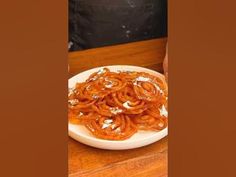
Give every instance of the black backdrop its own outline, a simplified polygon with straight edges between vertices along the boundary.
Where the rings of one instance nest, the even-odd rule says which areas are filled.
[[[130,42],[149,39],[163,37],[167,36],[167,0],[69,0],[69,45],[70,51],[79,50],[110,45]]]

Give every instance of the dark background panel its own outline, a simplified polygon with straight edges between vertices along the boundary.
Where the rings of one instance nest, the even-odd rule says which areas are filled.
[[[85,49],[104,46],[137,41],[158,38],[167,36],[167,0],[123,0],[119,1],[105,0],[69,0],[69,35],[70,51]]]

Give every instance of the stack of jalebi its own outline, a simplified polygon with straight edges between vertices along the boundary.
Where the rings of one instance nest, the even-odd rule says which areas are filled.
[[[70,123],[84,125],[95,137],[110,140],[122,140],[130,138],[133,135],[139,130],[146,130],[159,131],[167,127],[167,99],[168,97],[166,81],[161,77],[154,76],[144,72],[133,72],[127,71],[111,72],[108,68],[104,68],[92,74],[85,82],[76,84],[75,87],[69,90],[68,102],[69,110],[69,119]]]

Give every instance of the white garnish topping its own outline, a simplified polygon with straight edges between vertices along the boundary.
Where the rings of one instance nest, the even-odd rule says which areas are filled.
[[[68,96],[70,96],[75,93],[75,88],[69,88],[68,91]]]
[[[149,78],[145,78],[145,77],[140,76],[138,77],[134,80],[133,84],[140,87],[141,86],[137,83],[141,81],[142,82],[147,82],[151,80]]]
[[[131,101],[125,101],[127,102],[123,103],[123,106],[128,109],[132,108],[129,106],[130,102]]]
[[[91,90],[91,85],[88,85],[86,88],[86,90]]]
[[[102,129],[104,129],[110,126],[110,124],[103,124],[102,127]]]
[[[162,105],[161,109],[159,109],[161,117],[162,116],[168,117],[168,113],[164,105]]]
[[[106,89],[107,88],[111,88],[113,86],[113,82],[111,81],[110,81],[106,76],[105,81],[109,83],[105,84]]]
[[[116,130],[115,128],[115,132],[121,132],[121,130],[119,126]]]
[[[158,91],[159,89],[159,91],[162,95],[164,93],[162,89],[156,84],[154,84],[155,87]]]
[[[96,73],[100,75],[101,74],[105,72],[106,71],[102,68]]]
[[[107,88],[112,88],[113,84],[114,83],[110,82],[104,86]]]
[[[105,124],[109,124],[113,122],[113,120],[112,119],[108,119],[104,121]]]
[[[78,104],[79,100],[77,99],[71,99],[73,100],[68,100],[69,103],[74,106],[74,105]]]
[[[84,115],[81,111],[78,116],[80,117],[80,116]]]
[[[98,95],[94,94],[92,96],[93,99],[98,99],[100,97]]]
[[[98,79],[98,78],[99,77],[95,76],[91,78],[87,81],[94,81]]]
[[[111,113],[116,115],[116,114],[124,112],[122,111],[124,110],[117,108],[119,107],[111,107],[110,109]]]
[[[116,124],[112,124],[111,127],[113,130],[116,126]]]
[[[140,76],[136,78],[136,81],[141,81],[146,82],[151,80],[149,78],[145,78],[145,77]]]
[[[110,126],[113,121],[114,120],[108,119],[106,121],[105,119],[103,126],[102,124],[102,129],[104,129]]]

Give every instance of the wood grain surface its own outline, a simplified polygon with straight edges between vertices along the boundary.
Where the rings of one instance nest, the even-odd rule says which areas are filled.
[[[70,77],[82,71],[96,67],[108,65],[132,65],[141,66],[153,69],[158,71],[162,71],[162,64],[164,56],[165,56],[166,38],[160,38],[162,39],[157,39],[131,43],[113,46],[98,48],[92,49],[76,52],[70,52],[69,55]]]
[[[167,177],[167,162],[168,140],[167,137],[159,141],[148,146],[130,150],[115,151],[98,149],[84,145],[70,138],[68,141],[68,169],[69,177],[144,177]],[[88,69],[100,66],[119,64],[142,66],[161,72],[163,71],[162,66],[163,59],[165,55],[166,38],[157,39],[132,43],[120,45],[99,48],[69,53],[69,64],[70,68],[69,77]]]

